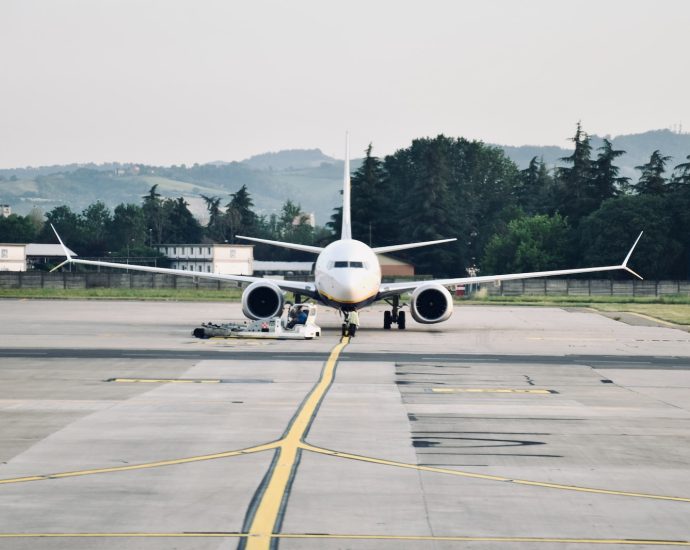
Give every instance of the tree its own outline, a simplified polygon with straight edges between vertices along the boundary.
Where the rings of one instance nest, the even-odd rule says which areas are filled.
[[[592,176],[591,146],[589,137],[582,129],[581,123],[578,122],[575,135],[570,139],[574,144],[574,151],[570,156],[559,159],[571,166],[558,167],[556,173],[558,180],[558,197],[557,210],[568,217],[575,223],[583,216],[596,209],[599,204],[594,195],[591,183]]]
[[[231,239],[234,239],[237,234],[243,234],[252,233],[257,224],[257,217],[252,208],[254,204],[245,184],[235,193],[231,194],[231,200],[226,206],[227,222],[231,229]]]
[[[125,252],[136,246],[144,246],[146,242],[147,232],[146,221],[142,207],[135,204],[126,204],[122,203],[115,208],[111,224],[110,235],[110,246],[111,250]]]
[[[686,158],[689,162],[679,164],[674,167],[674,174],[672,180],[672,187],[675,189],[682,187],[690,186],[690,154]]]
[[[224,242],[226,239],[227,221],[219,206],[221,199],[220,197],[210,197],[203,195],[201,195],[206,205],[207,210],[209,214],[209,221],[206,228],[206,233],[208,237],[216,242]]]
[[[527,168],[521,171],[519,175],[519,185],[516,189],[516,195],[517,203],[523,210],[526,214],[531,215],[548,212],[553,201],[552,195],[554,182],[543,159],[535,156],[531,160]]]
[[[598,210],[582,220],[579,230],[580,248],[583,252],[582,261],[587,265],[611,265],[621,262],[640,230],[644,229],[644,234],[630,261],[630,267],[646,278],[657,279],[678,277],[682,275],[676,269],[683,248],[674,231],[668,197],[650,194],[623,196],[604,202]],[[628,275],[617,274],[623,278]]]
[[[166,224],[164,234],[165,240],[169,243],[187,244],[200,242],[203,234],[201,226],[188,208],[188,204],[182,196],[176,199],[166,199],[163,203],[163,209],[165,214]]]
[[[495,234],[490,240],[485,250],[481,265],[483,274],[492,274],[539,271],[566,268],[569,258],[570,243],[571,239],[570,228],[566,219],[556,213],[554,216],[540,215],[515,219],[509,222],[506,231],[501,234]]]
[[[388,204],[389,191],[383,162],[378,158],[372,155],[372,145],[369,143],[362,163],[352,176],[351,181],[352,230],[353,238],[363,241],[371,245],[375,243],[379,246],[390,243],[392,230],[388,217],[382,215]],[[335,231],[339,232],[340,227]]]
[[[60,235],[63,241],[76,251],[79,251],[84,242],[84,236],[81,216],[75,213],[66,205],[62,205],[54,208],[46,214],[47,221],[38,237],[39,242],[46,243],[56,243],[56,238],[51,226],[53,225]]]
[[[104,256],[108,248],[108,232],[111,227],[112,220],[112,216],[110,211],[103,202],[97,201],[86,208],[81,214],[84,234],[84,249],[82,253],[89,256]]]
[[[20,216],[12,213],[9,217],[0,217],[0,242],[5,243],[30,243],[35,240],[37,233],[36,228],[29,217]]]
[[[612,198],[621,194],[625,194],[629,183],[630,178],[626,177],[619,177],[620,168],[612,163],[616,160],[615,159],[625,154],[624,150],[614,150],[610,141],[605,138],[602,146],[598,148],[599,154],[593,164],[592,187],[592,196],[597,202],[597,207],[605,200]]]
[[[669,189],[667,180],[664,176],[666,163],[669,161],[671,157],[662,155],[659,150],[655,150],[652,154],[648,163],[634,167],[642,172],[639,180],[633,187],[639,194],[661,195],[665,194]]]
[[[157,191],[158,184],[154,184],[150,189],[147,195],[143,196],[143,205],[142,207],[146,225],[151,232],[151,239],[156,243],[161,243],[163,240],[163,234],[166,224],[165,213],[161,196]]]

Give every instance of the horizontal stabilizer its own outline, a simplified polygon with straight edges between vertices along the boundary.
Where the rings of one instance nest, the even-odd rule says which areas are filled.
[[[277,246],[285,248],[318,254],[322,252],[323,248],[314,246],[276,241],[271,240],[237,235],[236,238]]]
[[[445,239],[431,241],[412,243],[371,248],[377,254],[384,254],[389,252],[393,252],[397,251],[433,245],[455,241],[458,240],[455,238],[451,238]]]

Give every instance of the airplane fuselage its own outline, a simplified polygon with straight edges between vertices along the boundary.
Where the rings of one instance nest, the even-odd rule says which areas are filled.
[[[381,282],[381,271],[378,259],[373,250],[363,242],[352,239],[342,239],[329,244],[319,255],[315,265],[315,285],[321,299],[327,305],[343,310],[359,309],[375,301],[378,294]]]

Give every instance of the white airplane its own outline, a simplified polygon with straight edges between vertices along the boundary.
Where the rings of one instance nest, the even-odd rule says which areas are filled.
[[[73,258],[53,227],[67,259],[53,270],[70,263],[229,281],[247,285],[242,296],[242,312],[248,319],[259,320],[280,316],[284,308],[286,292],[309,297],[317,302],[337,309],[344,313],[362,308],[377,301],[386,301],[392,308],[384,312],[383,327],[389,330],[394,323],[401,329],[406,328],[406,316],[401,303],[401,295],[411,293],[409,304],[412,319],[423,324],[439,323],[449,319],[453,310],[453,300],[448,288],[468,284],[619,270],[626,270],[642,280],[642,277],[626,266],[642,234],[637,239],[621,265],[486,276],[464,277],[410,282],[382,283],[380,266],[377,255],[385,253],[455,241],[455,238],[371,248],[363,242],[353,239],[351,232],[349,148],[348,142],[344,171],[342,229],[340,238],[324,248],[243,236],[238,238],[317,254],[314,282],[289,281],[247,276],[230,275],[78,259]]]

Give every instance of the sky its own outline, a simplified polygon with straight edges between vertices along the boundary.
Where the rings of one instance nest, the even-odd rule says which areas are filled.
[[[345,132],[349,130],[353,156],[361,156],[369,142],[380,157],[409,145],[413,138],[443,134],[507,145],[566,145],[579,119],[588,133],[620,135],[690,123],[690,2],[679,0],[470,0],[352,0],[345,2],[312,0],[1,0],[0,9],[0,168],[113,161],[162,165],[240,160],[262,152],[313,147],[343,159]]]

